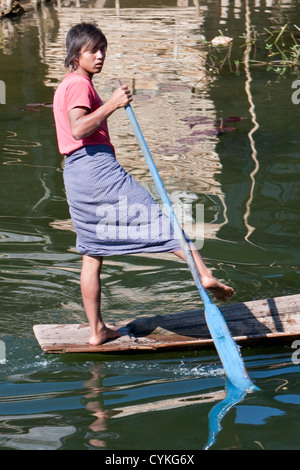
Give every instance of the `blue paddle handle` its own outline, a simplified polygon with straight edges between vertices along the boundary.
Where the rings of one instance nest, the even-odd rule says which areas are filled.
[[[143,154],[163,204],[166,211],[170,219],[173,229],[183,251],[185,255],[187,263],[189,267],[204,304],[211,303],[209,296],[202,285],[201,278],[190,248],[190,242],[180,225],[166,190],[159,174],[148,147],[130,104],[125,106],[125,110]]]

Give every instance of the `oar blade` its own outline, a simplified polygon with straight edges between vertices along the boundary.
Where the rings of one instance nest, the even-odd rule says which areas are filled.
[[[237,345],[233,339],[230,333],[224,318],[221,312],[217,306],[211,303],[205,305],[205,315],[207,324],[211,335],[227,376],[230,381],[238,390],[245,391],[249,391],[258,390],[258,387],[254,385],[249,377],[244,365],[244,363]]]

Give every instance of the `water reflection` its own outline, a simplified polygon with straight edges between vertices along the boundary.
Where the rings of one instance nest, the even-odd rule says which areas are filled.
[[[4,139],[2,150],[4,159],[2,161],[3,165],[6,165],[22,163],[26,165],[25,161],[21,157],[28,155],[28,148],[42,147],[40,142],[35,142],[22,139],[19,138],[17,133],[11,130],[7,132],[6,139]]]
[[[177,361],[160,365],[169,369],[169,377],[162,377],[159,371],[160,378],[146,379],[150,369],[147,366],[142,375],[138,371],[141,367],[137,364],[132,364],[136,371],[131,384],[117,376],[110,378],[103,375],[103,368],[99,365],[91,370],[92,377],[82,385],[89,391],[85,395],[85,406],[90,415],[96,418],[89,426],[88,441],[91,447],[106,447],[108,438],[119,438],[119,435],[109,431],[110,425],[109,420],[121,420],[128,417],[135,417],[142,414],[172,410],[201,404],[214,403],[224,399],[225,393],[220,390],[215,390],[193,394],[179,393],[186,389],[186,382],[176,381],[176,392],[169,387],[172,382],[171,375],[185,373],[188,377],[191,373],[190,364],[178,369]],[[223,374],[222,369],[218,370],[211,367],[197,366],[192,369],[195,377],[215,377]],[[222,416],[210,416],[210,435],[213,434],[209,441],[208,447],[212,446],[220,429],[220,421],[228,409],[228,405]],[[142,403],[142,397],[147,396],[146,387],[151,393],[151,400]],[[153,401],[154,398],[166,395],[163,399]],[[193,389],[192,382],[187,387]],[[113,406],[122,402],[122,406]],[[142,448],[148,448],[147,444]],[[170,394],[175,396],[169,398]]]
[[[103,377],[101,373],[101,368],[91,370],[91,378],[84,383],[84,387],[89,390],[85,395],[86,403],[86,408],[89,413],[96,418],[89,426],[89,428],[92,432],[92,436],[89,440],[89,444],[94,447],[106,447],[106,441],[98,437],[100,436],[107,437],[105,433],[107,426],[107,421],[111,415],[109,411],[104,409],[102,395],[105,389],[101,384]]]
[[[13,338],[7,342],[8,350],[7,363],[1,366],[0,405],[0,444],[1,448],[30,449],[111,449],[201,449],[208,440],[209,447],[222,449],[262,447],[268,449],[281,446],[280,428],[274,436],[274,425],[280,416],[285,441],[290,426],[294,421],[295,431],[286,447],[298,446],[298,425],[294,417],[295,407],[299,402],[298,386],[299,366],[293,366],[290,355],[285,349],[276,352],[257,350],[254,356],[247,356],[247,366],[262,388],[263,392],[249,394],[241,404],[226,399],[223,388],[224,374],[213,356],[186,354],[183,358],[177,355],[124,358],[118,356],[111,360],[95,358],[90,355],[66,357],[53,355],[43,356],[37,347],[33,347],[29,341],[19,340],[19,351],[12,351]],[[27,345],[27,354],[25,358],[23,352]]]
[[[247,231],[245,238],[249,243],[249,239],[255,228],[250,225],[248,220],[251,213],[251,207],[254,196],[255,184],[256,184],[255,179],[256,175],[259,170],[259,164],[254,134],[259,129],[259,125],[257,119],[251,86],[252,80],[252,76],[250,70],[250,55],[252,47],[251,38],[251,31],[252,27],[251,22],[251,16],[249,4],[249,0],[245,0],[245,26],[246,44],[244,56],[245,73],[246,77],[245,86],[245,91],[247,95],[249,103],[249,113],[251,117],[252,127],[248,134],[251,151],[251,157],[254,164],[254,168],[250,174],[251,185],[249,198],[246,204],[246,211],[244,215],[244,220]]]
[[[223,165],[216,150],[219,139],[216,133],[217,113],[209,94],[212,78],[207,72],[205,64],[206,56],[203,46],[204,33],[210,20],[205,5],[183,0],[170,8],[129,8],[125,2],[75,3],[59,3],[57,7],[36,7],[35,16],[26,19],[28,25],[37,27],[40,59],[47,68],[44,79],[44,85],[54,90],[65,73],[63,66],[65,33],[75,21],[90,20],[98,13],[101,17],[101,26],[109,38],[109,56],[101,76],[95,77],[95,84],[104,98],[110,95],[115,86],[115,77],[128,82],[135,93],[135,110],[151,151],[159,161],[159,170],[172,198],[173,192],[175,199],[179,191],[185,191],[195,204],[203,202],[198,198],[200,194],[215,201],[216,206],[204,229],[206,239],[219,237],[226,232],[221,229],[229,223],[228,205],[232,214],[234,208],[230,196],[222,183]],[[110,127],[119,160],[140,182],[151,185],[151,180],[134,138],[130,133],[125,116],[120,113],[111,119]],[[250,106],[249,112],[254,126],[248,133],[255,168],[249,175],[251,182],[250,187],[245,185],[242,192],[249,191],[242,215],[247,232],[243,237],[248,241],[255,229],[253,225],[253,209],[255,205],[258,167],[258,146],[253,139],[258,126],[255,115],[255,103],[251,96],[250,84],[252,80],[248,64],[251,44],[245,50],[246,91]],[[246,37],[251,27],[248,10],[251,6],[251,20],[254,25],[257,13],[275,14],[279,7],[278,2],[272,0],[266,4],[262,2],[220,2],[218,14],[224,24],[233,20],[239,20],[239,30],[246,17]],[[2,162],[8,164],[20,164],[29,143],[16,130],[9,130],[3,150],[4,155],[12,154],[12,158]],[[1,25],[3,36],[3,54],[13,54],[13,38],[23,33],[25,24],[3,21]],[[41,187],[41,202],[50,198],[52,193],[42,173],[39,177]],[[33,88],[25,70],[22,77],[24,89],[28,98],[33,94]],[[202,128],[198,122],[197,128],[189,129],[186,119],[200,116],[203,120]],[[275,188],[268,181],[262,191],[274,194],[282,189]],[[22,56],[30,55],[28,46],[25,41],[22,47]],[[37,140],[33,139],[31,146],[44,146],[37,134]],[[30,106],[24,112],[41,112],[37,107]],[[293,15],[293,2],[289,0],[281,8],[290,7]],[[217,2],[212,2],[212,8],[217,9]],[[270,227],[267,232],[273,231],[277,228]],[[15,136],[16,143],[9,142]],[[32,116],[31,121],[39,121]],[[206,197],[204,203],[208,206]]]
[[[62,447],[62,440],[76,432],[76,428],[73,426],[67,426],[63,427],[59,426],[51,426],[33,427],[29,429],[28,433],[12,435],[11,431],[14,427],[14,419],[8,418],[7,423],[10,433],[6,434],[1,432],[0,443],[4,448],[11,448],[17,450],[56,450]],[[45,418],[45,415],[37,415],[36,419]],[[26,416],[21,418],[26,420]],[[19,429],[16,425],[15,430]],[[29,414],[29,419],[32,417]]]
[[[216,144],[216,119],[214,105],[207,95],[206,86],[210,81],[205,71],[205,54],[202,47],[200,30],[203,22],[203,12],[200,8],[195,17],[195,7],[189,7],[184,1],[186,8],[172,9],[148,9],[146,15],[143,10],[122,8],[119,17],[109,8],[105,9],[103,4],[96,7],[101,15],[101,26],[109,38],[109,56],[104,70],[100,77],[95,77],[95,84],[104,98],[112,93],[115,87],[115,77],[129,83],[135,95],[135,109],[149,145],[160,160],[160,173],[171,195],[178,199],[178,191],[185,191],[186,195],[198,203],[198,193],[211,194],[223,201],[219,205],[224,205],[223,193],[215,177],[221,170],[218,156],[214,149]],[[60,5],[58,9],[45,7],[37,8],[39,50],[41,59],[48,69],[44,82],[45,86],[55,89],[65,72],[62,66],[65,53],[65,34],[74,21],[91,20],[98,11],[83,7],[75,9],[71,6]],[[111,133],[120,163],[134,175],[140,182],[151,185],[152,181],[134,138],[129,131],[127,119],[120,113],[111,119],[110,124]],[[199,116],[199,111],[203,117],[203,122],[196,124],[197,128],[191,129],[185,120],[186,114]],[[41,174],[39,178],[44,190],[40,200],[51,197],[51,190]],[[214,227],[209,223],[207,232],[211,237],[218,231],[218,224]],[[24,112],[41,111],[33,102]],[[146,105],[147,113],[143,112]],[[17,164],[22,161],[14,160]]]

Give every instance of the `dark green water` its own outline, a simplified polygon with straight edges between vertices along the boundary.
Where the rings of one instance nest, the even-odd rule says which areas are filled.
[[[208,413],[224,394],[224,376],[216,352],[194,352],[144,356],[44,355],[33,336],[32,325],[42,323],[76,323],[85,321],[79,287],[80,257],[75,250],[75,235],[71,228],[62,179],[62,159],[58,153],[51,107],[38,105],[51,102],[54,90],[63,75],[64,39],[67,30],[74,22],[95,18],[108,36],[109,52],[103,75],[95,80],[103,99],[112,92],[116,76],[127,82],[136,90],[134,109],[172,201],[182,200],[205,205],[205,239],[201,254],[218,277],[233,285],[236,291],[234,302],[299,293],[300,274],[299,243],[299,106],[292,103],[292,83],[297,77],[289,72],[279,79],[275,72],[259,67],[250,69],[249,90],[246,94],[247,79],[243,66],[236,75],[234,60],[243,58],[242,36],[245,31],[245,11],[237,6],[220,9],[219,2],[200,2],[198,15],[193,4],[177,8],[174,1],[122,3],[120,10],[110,1],[102,5],[82,4],[81,8],[49,6],[30,11],[23,18],[0,22],[0,79],[6,83],[6,104],[0,104],[0,181],[1,201],[0,224],[0,282],[1,296],[0,339],[5,344],[6,354],[0,365],[0,449],[202,449],[208,438]],[[224,416],[214,449],[299,449],[300,367],[292,361],[293,345],[242,350],[248,372],[261,391],[250,394]],[[140,255],[106,259],[103,272],[103,311],[105,319],[114,320],[198,308],[201,303],[187,268],[170,257],[147,257]],[[110,119],[110,132],[120,161],[140,181],[155,191],[124,112],[120,111]],[[220,74],[211,76],[204,73],[201,34],[209,41],[219,30],[235,39],[231,60],[232,72],[227,63]],[[279,24],[299,24],[299,6],[295,0],[281,6],[251,6],[251,21],[258,32]],[[212,131],[216,122],[233,116],[248,118],[228,125],[237,129],[217,136]],[[199,127],[189,128],[185,117],[207,117],[201,138],[191,134]],[[256,52],[258,58],[265,58],[262,41]]]

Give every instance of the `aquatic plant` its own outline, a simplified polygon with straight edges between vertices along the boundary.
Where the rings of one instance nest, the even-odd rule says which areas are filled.
[[[267,39],[265,39],[265,48],[270,59],[266,61],[261,61],[253,60],[251,61],[253,65],[266,66],[268,70],[272,70],[282,76],[287,70],[298,74],[300,63],[300,43],[298,43],[300,34],[300,30],[295,24],[296,31],[289,28],[287,23],[278,30],[268,30],[266,27],[265,30],[268,35]]]
[[[300,60],[300,28],[296,25],[285,24],[285,25],[271,29],[264,28],[263,32],[259,32],[251,25],[251,32],[235,38],[227,44],[217,45],[211,41],[202,41],[206,52],[206,68],[209,73],[216,75],[220,74],[222,70],[228,70],[239,74],[243,67],[244,61],[244,48],[251,46],[251,56],[248,63],[252,67],[265,67],[267,71],[271,71],[281,76],[288,72],[299,76]]]

